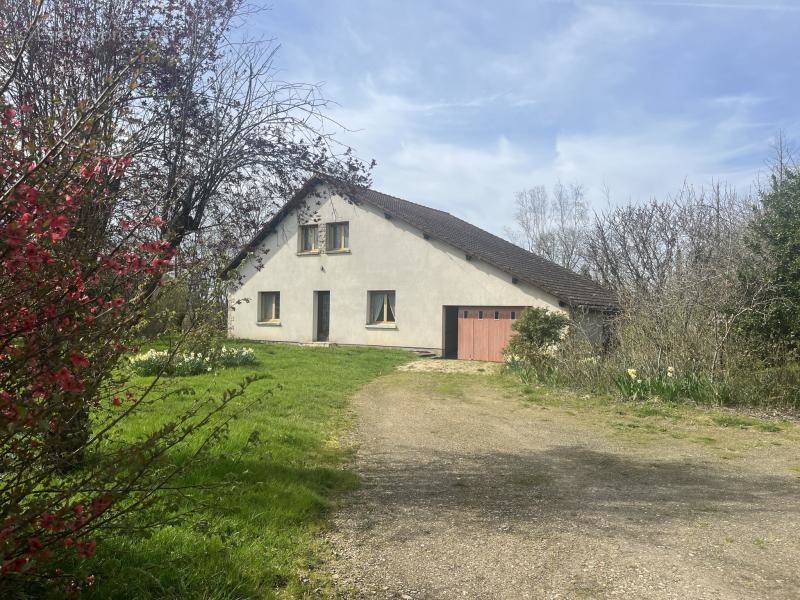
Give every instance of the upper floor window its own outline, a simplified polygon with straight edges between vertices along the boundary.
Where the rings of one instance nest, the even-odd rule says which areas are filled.
[[[263,323],[266,322],[274,322],[280,320],[280,292],[259,292],[258,311],[258,321]]]
[[[369,307],[368,324],[391,324],[395,323],[395,291],[369,291]]]
[[[318,250],[318,225],[302,225],[300,228],[300,252],[314,252]]]
[[[349,247],[349,222],[338,222],[336,223],[330,223],[327,225],[326,248],[329,251],[336,251],[347,250]]]

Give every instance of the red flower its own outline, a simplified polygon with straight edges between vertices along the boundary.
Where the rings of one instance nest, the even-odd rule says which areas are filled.
[[[4,562],[2,568],[2,572],[17,572],[21,571],[24,566],[28,562],[28,558],[24,557],[19,557],[14,559],[10,559]]]
[[[90,365],[90,361],[83,355],[74,351],[70,353],[70,360],[75,368],[85,368]]]
[[[50,221],[50,229],[49,236],[53,241],[57,241],[63,239],[69,231],[69,220],[63,215],[59,215]]]
[[[55,379],[58,383],[64,392],[78,392],[83,391],[84,387],[82,383],[65,367],[63,367],[54,374]]]
[[[94,555],[97,543],[94,539],[88,542],[80,541],[77,542],[76,547],[78,554],[87,558],[90,558]]]
[[[51,513],[43,513],[39,519],[41,526],[46,530],[55,529],[55,516]]]

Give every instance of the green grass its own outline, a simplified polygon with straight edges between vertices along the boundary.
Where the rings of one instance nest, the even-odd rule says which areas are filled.
[[[754,427],[765,432],[777,432],[781,431],[781,427],[772,422],[741,415],[724,414],[713,417],[713,421],[718,425],[725,427],[737,427],[743,429]]]
[[[300,575],[310,576],[311,585],[325,585],[325,579],[312,573],[326,551],[318,533],[325,523],[326,513],[335,495],[358,486],[357,476],[347,469],[348,449],[337,441],[350,424],[348,397],[369,381],[410,358],[408,352],[357,348],[310,348],[293,346],[252,344],[259,361],[257,366],[230,368],[206,375],[166,379],[166,385],[175,389],[190,385],[196,393],[217,397],[249,375],[268,375],[250,386],[238,406],[257,402],[232,423],[228,435],[212,449],[202,465],[187,472],[181,483],[204,486],[191,492],[192,500],[176,500],[172,508],[178,511],[192,510],[187,518],[149,533],[104,541],[98,548],[98,558],[93,567],[98,580],[89,598],[189,598],[224,599],[292,597],[305,593]],[[191,402],[191,396],[175,396],[147,408],[126,426],[125,435],[133,437],[154,429]],[[145,384],[150,378],[138,378],[134,383]]]

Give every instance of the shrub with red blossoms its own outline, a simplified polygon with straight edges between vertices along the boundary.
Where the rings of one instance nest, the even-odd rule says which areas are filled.
[[[10,590],[61,581],[74,590],[77,579],[66,567],[92,558],[97,550],[97,536],[120,518],[146,507],[175,472],[156,467],[166,452],[202,426],[236,394],[228,394],[221,404],[203,413],[198,405],[143,441],[128,445],[104,443],[145,397],[125,389],[125,381],[114,377],[114,368],[148,313],[148,300],[171,264],[174,248],[159,236],[161,222],[148,214],[120,215],[116,196],[131,162],[128,157],[94,156],[74,142],[45,150],[29,143],[14,107],[0,107],[0,344],[0,597]]]

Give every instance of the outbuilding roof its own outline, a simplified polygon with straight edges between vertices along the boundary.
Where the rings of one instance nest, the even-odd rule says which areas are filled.
[[[617,300],[613,294],[589,278],[574,272],[475,226],[448,213],[324,175],[314,175],[295,195],[259,232],[225,268],[223,275],[236,267],[250,252],[254,251],[277,223],[320,183],[328,183],[355,202],[362,202],[383,211],[387,216],[399,219],[419,230],[427,237],[441,241],[462,251],[470,258],[478,259],[499,269],[518,279],[548,292],[569,306],[611,310],[617,308]]]

